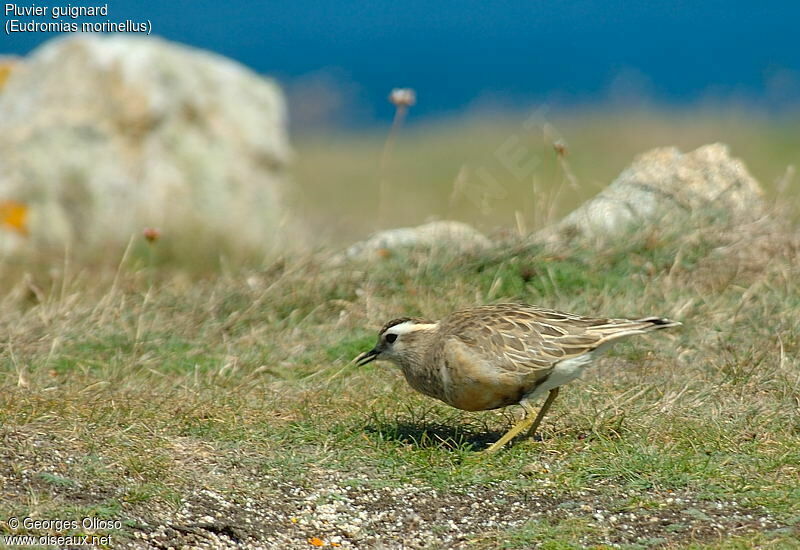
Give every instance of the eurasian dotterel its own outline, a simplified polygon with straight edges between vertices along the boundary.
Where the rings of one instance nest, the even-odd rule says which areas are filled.
[[[391,320],[381,328],[375,348],[359,355],[354,361],[360,366],[377,359],[387,360],[400,367],[407,381],[416,390],[462,410],[473,411],[490,410],[517,404],[524,408],[526,415],[501,438],[486,450],[490,452],[498,450],[525,429],[532,435],[557,396],[561,386],[579,377],[601,351],[617,340],[629,336],[677,326],[682,323],[659,317],[647,317],[636,319],[589,317],[517,303],[479,306],[457,311],[438,321],[407,317]],[[538,414],[534,415],[533,403],[547,393],[547,397]]]

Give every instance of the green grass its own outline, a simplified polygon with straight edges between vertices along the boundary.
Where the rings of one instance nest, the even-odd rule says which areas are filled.
[[[516,547],[569,548],[615,538],[614,530],[600,529],[589,513],[564,518],[558,505],[586,492],[620,510],[663,510],[668,494],[689,496],[693,507],[735,501],[735,508],[786,522],[800,514],[797,484],[800,442],[797,415],[796,310],[785,307],[797,301],[796,266],[788,256],[771,258],[756,271],[740,269],[713,293],[698,294],[698,288],[712,288],[725,263],[714,255],[714,239],[694,245],[675,268],[680,241],[665,237],[654,247],[652,239],[593,254],[586,249],[553,258],[541,249],[512,246],[482,256],[428,258],[421,254],[398,255],[362,269],[331,272],[311,256],[277,274],[268,269],[178,284],[169,271],[161,270],[153,288],[136,272],[121,271],[115,288],[112,275],[63,282],[66,291],[33,304],[11,296],[5,300],[1,423],[5,434],[13,434],[5,475],[14,480],[12,498],[3,500],[2,515],[63,514],[75,507],[139,522],[152,507],[171,511],[199,483],[236,495],[260,495],[247,481],[265,476],[279,484],[315,487],[308,471],[336,472],[371,492],[384,487],[423,486],[451,495],[500,483],[512,500],[544,491],[558,512],[504,531],[476,533],[474,543]],[[621,345],[584,380],[568,387],[544,427],[544,441],[523,441],[493,457],[477,453],[509,426],[512,412],[462,413],[411,392],[395,371],[381,364],[358,369],[346,363],[374,343],[374,329],[387,317],[407,312],[435,317],[457,306],[484,300],[524,300],[577,311],[602,310],[614,315],[673,314],[690,300],[679,316],[686,326],[670,336]],[[696,535],[677,520],[645,540],[692,541]],[[755,285],[765,289],[742,303],[742,296]],[[368,289],[372,312],[366,308],[364,289]],[[701,510],[693,520],[708,524]]]
[[[133,253],[118,269],[120,255],[89,264],[44,255],[0,265],[0,476],[0,533],[18,532],[1,521],[9,517],[76,518],[91,516],[124,520],[125,527],[113,535],[130,542],[168,520],[208,533],[198,518],[225,510],[226,533],[271,545],[280,532],[302,548],[312,536],[328,541],[338,536],[367,547],[381,542],[435,548],[605,548],[617,543],[624,548],[792,548],[800,521],[800,393],[800,280],[795,227],[776,226],[737,242],[715,229],[688,235],[654,232],[599,249],[584,247],[556,253],[505,235],[491,252],[459,256],[401,252],[379,261],[332,267],[326,251],[250,264],[191,269],[166,253],[155,262]],[[358,369],[347,362],[374,344],[375,330],[387,319],[401,315],[440,316],[463,306],[513,300],[589,314],[600,312],[613,316],[662,315],[681,319],[682,328],[618,345],[581,380],[566,387],[543,424],[541,440],[523,440],[491,457],[479,453],[513,422],[514,409],[467,414],[412,392],[394,369],[379,363]],[[450,147],[460,139],[479,152],[509,128],[507,121],[490,132],[431,130],[425,140],[400,144],[393,162],[410,170],[392,186],[409,185],[389,223],[422,221],[408,215],[404,200],[437,214],[451,183],[417,195],[411,179],[446,182],[461,160]],[[576,120],[563,121],[576,173],[589,171],[595,159],[598,180],[617,171],[609,147],[585,151],[608,119],[589,120],[579,134]],[[320,195],[352,222],[343,235],[361,233],[375,217],[354,222],[353,214],[371,201],[367,188],[372,173],[364,169],[347,205],[326,199],[351,169],[346,156],[330,166],[331,186],[320,186]],[[351,142],[328,150],[315,143],[299,144],[307,164],[331,159]],[[645,141],[673,137],[677,123],[644,133],[652,119],[631,118]],[[754,164],[765,173],[778,170],[794,149],[787,145]],[[619,158],[634,146],[631,130],[619,126]],[[706,138],[704,125],[683,121],[692,131],[679,145]],[[369,141],[348,152],[364,161],[376,146]],[[549,159],[540,166],[557,185],[562,177]],[[764,140],[794,140],[775,124]],[[344,520],[361,509],[365,514],[358,532]],[[510,224],[497,210],[482,222]],[[297,171],[301,187],[311,185],[303,165]],[[447,520],[469,520],[455,531]],[[422,532],[434,538],[412,542]]]

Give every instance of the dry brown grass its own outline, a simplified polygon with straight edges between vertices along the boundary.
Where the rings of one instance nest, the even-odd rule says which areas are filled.
[[[800,472],[800,372],[797,357],[800,329],[797,249],[793,227],[771,224],[736,235],[708,233],[682,240],[666,234],[597,251],[579,250],[557,256],[512,241],[483,256],[430,258],[422,251],[396,255],[378,263],[331,268],[324,255],[278,260],[259,270],[231,270],[213,277],[190,275],[180,269],[136,263],[87,268],[59,261],[50,265],[6,266],[0,312],[3,376],[0,390],[3,454],[1,517],[94,515],[127,519],[120,541],[181,514],[183,499],[199,499],[198,486],[224,496],[232,506],[228,523],[240,539],[303,546],[310,535],[362,545],[380,540],[383,523],[370,524],[373,532],[347,535],[344,516],[325,527],[291,522],[305,509],[291,487],[313,491],[315,482],[358,503],[384,486],[400,492],[422,487],[413,510],[446,505],[429,490],[470,502],[469,491],[479,486],[507,504],[495,504],[505,521],[490,529],[485,516],[469,516],[476,526],[453,538],[443,516],[407,526],[406,535],[428,533],[418,544],[495,545],[635,543],[646,546],[741,539],[743,545],[787,541],[800,512],[796,480]],[[544,429],[544,441],[522,442],[495,458],[475,454],[509,424],[511,411],[463,414],[412,393],[396,373],[381,366],[359,370],[345,364],[373,341],[375,328],[386,318],[401,314],[442,315],[460,305],[518,299],[579,312],[617,315],[660,314],[683,320],[685,327],[675,335],[622,345],[584,380],[569,386]],[[636,515],[633,532],[593,517],[598,507]],[[521,515],[510,504],[521,499],[541,502],[541,515]],[[263,528],[248,530],[236,517],[259,512]],[[377,499],[370,513],[383,513],[398,502]],[[205,533],[191,514],[181,521]],[[713,511],[720,509],[737,521],[736,526]],[[178,532],[170,541],[183,545],[187,540]],[[357,477],[361,493],[347,492]]]
[[[397,141],[392,164],[408,170],[391,174],[391,225],[417,222],[425,210],[518,229],[497,232],[494,250],[473,255],[431,255],[423,250],[400,251],[374,263],[331,264],[329,250],[258,261],[212,258],[213,247],[172,251],[167,234],[149,245],[141,238],[129,249],[84,257],[53,250],[0,262],[0,526],[3,534],[27,532],[9,527],[7,517],[124,519],[114,546],[138,547],[255,545],[307,549],[310,540],[362,547],[530,548],[625,547],[709,548],[792,547],[800,520],[800,362],[800,267],[795,213],[779,206],[753,225],[668,232],[654,230],[598,249],[587,244],[554,252],[519,238],[593,190],[584,174],[604,182],[629,160],[613,161],[624,150],[673,142],[686,148],[708,141],[701,123],[678,122],[645,133],[649,118],[630,119],[638,134],[620,124],[618,142],[593,148],[592,119],[582,126],[558,125],[570,146],[566,157],[553,153],[551,136],[523,138],[545,160],[529,182],[504,182],[509,194],[486,210],[453,199],[453,179],[471,153],[488,167],[492,157],[473,153],[508,138],[508,123],[431,135],[417,143]],[[374,342],[375,330],[388,318],[409,314],[436,318],[464,305],[515,300],[578,312],[626,316],[657,314],[682,320],[681,331],[620,345],[582,380],[566,388],[543,427],[542,440],[522,441],[494,457],[476,453],[508,428],[515,410],[464,414],[412,392],[397,373],[380,364],[357,370],[347,362]],[[331,148],[315,143],[301,144],[300,184],[319,191],[302,206],[315,213],[315,200],[329,208],[317,223],[341,227],[341,240],[374,228],[374,146],[349,151],[353,142]],[[532,202],[534,184],[549,198]],[[681,141],[671,139],[687,127],[696,129]],[[346,180],[350,202],[337,203]],[[317,185],[323,165],[326,185]],[[769,154],[762,165],[775,167]]]

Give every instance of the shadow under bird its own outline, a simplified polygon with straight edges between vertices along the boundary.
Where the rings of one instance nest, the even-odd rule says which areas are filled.
[[[525,411],[525,416],[486,451],[491,452],[498,450],[523,431],[533,434],[555,399],[561,386],[579,377],[601,351],[617,340],[629,336],[677,326],[682,323],[659,317],[635,319],[592,318],[523,304],[498,304],[470,308],[457,311],[438,321],[407,317],[395,319],[385,324],[379,332],[378,341],[374,348],[359,355],[354,361],[360,366],[377,359],[387,360],[399,366],[411,388],[462,410],[473,411],[488,410],[519,404]],[[547,398],[537,415],[532,404],[546,394]]]

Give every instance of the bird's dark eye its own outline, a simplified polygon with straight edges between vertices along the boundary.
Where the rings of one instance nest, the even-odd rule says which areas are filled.
[[[397,334],[389,333],[391,334],[387,334],[385,338],[388,343],[390,343],[390,344],[395,342],[398,336]]]

